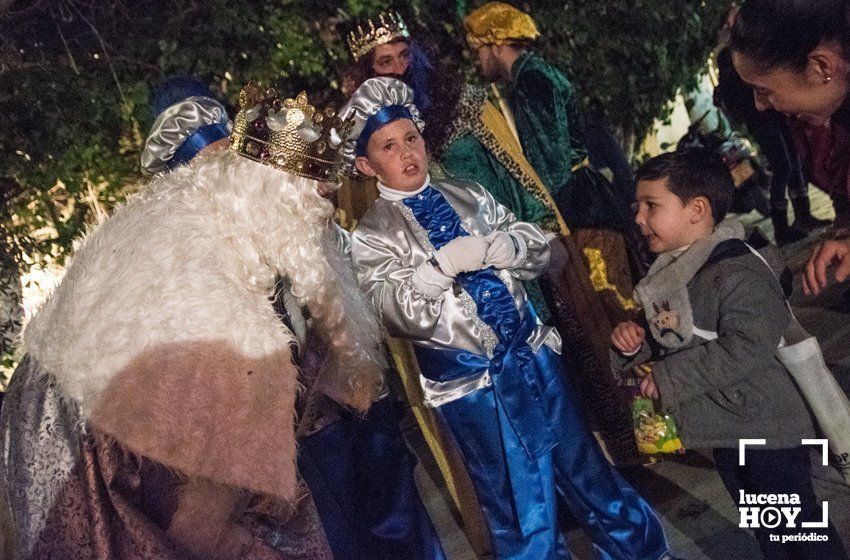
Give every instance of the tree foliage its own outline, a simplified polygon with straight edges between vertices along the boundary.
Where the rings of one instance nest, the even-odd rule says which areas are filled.
[[[570,74],[582,92],[585,104],[602,111],[607,121],[625,133],[625,137],[641,141],[650,130],[655,119],[669,117],[670,103],[680,89],[688,92],[697,85],[700,73],[717,41],[717,31],[730,2],[714,0],[620,0],[572,0],[566,3],[553,0],[534,2],[534,13],[541,26],[544,54]]]
[[[727,0],[546,0],[500,0],[532,14],[542,35],[535,48],[570,77],[578,88],[586,108],[596,111],[621,134],[626,144],[639,143],[651,131],[656,119],[665,120],[672,110],[671,102],[679,91],[689,92],[698,84],[710,54],[717,44],[717,33],[731,2]],[[468,57],[464,50],[462,17],[488,0],[434,0],[417,4],[430,4],[429,9],[417,10],[418,20],[427,28],[449,64],[466,64],[469,75]]]
[[[224,102],[231,101],[246,80],[284,81],[288,87],[321,91],[335,85],[331,71],[346,51],[336,35],[337,23],[379,10],[382,4],[373,0],[246,2],[222,0],[126,0],[106,2],[95,0],[13,1],[0,16],[0,182],[12,221],[11,233],[34,241],[36,256],[61,258],[67,253],[72,241],[102,208],[110,208],[139,182],[138,160],[144,134],[154,120],[149,105],[152,86],[172,73],[190,73],[207,79]]]
[[[249,79],[282,83],[283,92],[311,91],[314,102],[339,101],[339,76],[349,61],[343,37],[355,22],[388,7],[381,0],[279,0],[272,2],[221,0],[2,0],[0,6],[0,187],[6,207],[2,218],[6,253],[26,252],[37,259],[62,259],[79,233],[141,183],[137,163],[144,136],[153,120],[149,102],[153,85],[172,73],[190,73],[206,79],[223,101],[233,103],[240,87]],[[588,104],[600,107],[614,125],[641,138],[680,88],[693,84],[714,43],[714,31],[726,2],[650,0],[541,0],[515,3],[535,16],[544,34],[539,48],[572,76]],[[459,0],[414,0],[398,6],[416,35],[435,45],[457,71],[471,73],[459,17],[483,2]]]

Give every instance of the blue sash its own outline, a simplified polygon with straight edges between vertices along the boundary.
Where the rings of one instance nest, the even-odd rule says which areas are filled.
[[[521,505],[529,498],[522,482],[528,475],[527,461],[535,461],[556,445],[556,439],[546,413],[537,378],[534,352],[527,342],[537,325],[536,316],[529,305],[522,315],[516,307],[513,296],[492,267],[483,270],[460,274],[457,279],[475,302],[479,317],[495,332],[499,340],[491,359],[470,352],[453,349],[430,349],[414,345],[422,375],[434,381],[446,381],[460,377],[489,371],[495,395],[507,421],[504,429],[510,429],[515,437],[503,438],[521,442],[523,458],[506,452],[508,465],[512,480],[512,497],[517,506],[517,511],[528,511]],[[470,235],[463,228],[459,216],[439,191],[430,186],[421,193],[403,201],[413,212],[416,219],[427,232],[432,244],[437,250],[456,237]],[[532,524],[519,519],[521,528]]]
[[[530,307],[521,315],[515,304],[513,296],[492,267],[481,270],[460,274],[457,279],[475,302],[479,317],[495,332],[499,340],[491,359],[462,351],[417,349],[420,367],[425,377],[438,381],[446,381],[459,376],[465,368],[467,375],[488,369],[497,395],[513,428],[530,457],[536,458],[553,447],[555,439],[548,421],[533,372],[533,352],[527,341],[536,327],[536,317]],[[463,228],[459,215],[440,192],[431,185],[418,194],[404,199],[403,203],[410,208],[418,222],[427,232],[433,247],[439,249],[456,237],[470,235]]]

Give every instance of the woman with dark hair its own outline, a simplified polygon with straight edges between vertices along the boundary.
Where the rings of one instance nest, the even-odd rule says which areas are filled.
[[[836,211],[835,228],[830,239],[817,247],[811,257],[804,277],[803,288],[806,293],[818,293],[827,285],[826,268],[837,262],[836,278],[843,281],[850,273],[850,243],[848,233],[850,225],[850,186],[848,172],[850,165],[850,103],[847,98],[850,87],[850,32],[848,28],[849,0],[747,0],[739,12],[731,33],[731,46],[735,68],[746,83],[753,88],[756,108],[760,110],[774,109],[792,118],[792,128],[799,153],[806,166],[809,179],[831,195]]]
[[[845,103],[850,67],[847,54],[848,27],[847,22],[848,0],[748,0],[741,8],[732,29],[731,42],[734,64],[742,78],[753,87],[757,106],[761,111],[771,108],[815,126],[826,126]],[[847,115],[843,115],[842,122],[847,123]]]
[[[756,108],[753,91],[739,76],[732,63],[732,53],[727,46],[717,54],[718,84],[714,91],[714,101],[737,127],[743,125],[756,141],[771,170],[770,191],[771,220],[774,228],[774,237],[777,245],[782,246],[807,237],[809,231],[829,225],[830,221],[816,219],[811,213],[808,191],[808,182],[805,178],[800,159],[795,148],[787,117],[776,110],[761,111]],[[788,224],[788,198],[790,198],[794,212],[794,223]]]
[[[450,125],[458,113],[456,106],[461,93],[462,85],[455,72],[436,72],[436,67],[425,48],[418,42],[410,38],[407,27],[398,14],[380,14],[377,22],[389,31],[385,35],[390,39],[385,42],[360,29],[350,35],[348,42],[354,61],[343,78],[343,93],[349,95],[368,79],[377,76],[394,77],[408,84],[414,90],[414,102],[428,125],[422,134],[431,152],[444,141]],[[430,80],[433,75],[441,75],[439,80]]]

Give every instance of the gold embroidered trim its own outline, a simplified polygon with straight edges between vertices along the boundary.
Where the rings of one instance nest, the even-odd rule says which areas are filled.
[[[585,157],[582,161],[576,164],[571,167],[571,172],[574,173],[580,169],[584,168],[585,167],[589,167],[590,165],[589,157]]]
[[[625,298],[619,291],[618,287],[609,281],[608,276],[607,265],[603,257],[601,250],[589,247],[584,247],[583,252],[588,262],[589,276],[592,285],[597,292],[608,290],[612,291],[622,308],[629,311],[637,309],[637,304],[633,298]]]
[[[550,193],[523,154],[521,148],[513,136],[503,115],[487,98],[487,90],[478,86],[467,85],[460,96],[458,115],[446,141],[446,145],[465,134],[470,133],[494,156],[531,196],[549,210],[550,215],[545,218],[538,224],[546,230],[558,232],[562,235],[570,235],[569,229],[565,223]]]
[[[559,232],[562,236],[570,235],[570,231],[559,211],[550,193],[523,154],[521,148],[512,134],[501,112],[487,98],[487,90],[467,84],[461,96],[459,113],[449,135],[446,145],[464,134],[472,134],[508,171],[522,186],[528,193],[551,211],[551,216],[538,224],[546,230]],[[623,296],[616,285],[609,281],[606,262],[602,254],[598,249],[584,248],[584,254],[588,261],[589,277],[596,292],[611,290],[624,310],[635,310],[639,306],[633,298]],[[587,158],[575,166],[575,170],[590,164]]]

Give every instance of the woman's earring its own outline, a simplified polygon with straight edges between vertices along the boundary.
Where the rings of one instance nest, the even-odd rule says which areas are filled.
[[[832,76],[830,75],[826,75],[824,78],[824,83],[828,83],[832,80]]]

